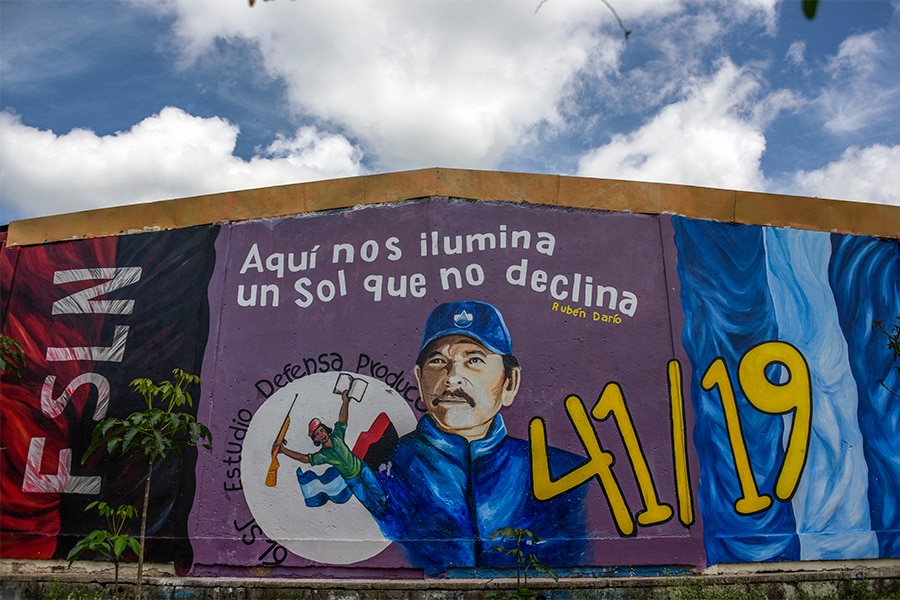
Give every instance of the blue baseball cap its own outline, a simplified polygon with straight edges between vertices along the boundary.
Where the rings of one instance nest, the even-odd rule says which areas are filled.
[[[420,353],[433,341],[443,336],[456,334],[469,337],[477,341],[494,353],[502,355],[512,355],[512,342],[509,332],[501,314],[494,306],[483,302],[469,300],[442,304],[433,310],[426,322]]]

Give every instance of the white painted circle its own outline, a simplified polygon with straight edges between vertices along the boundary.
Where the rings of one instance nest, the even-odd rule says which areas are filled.
[[[339,372],[310,374],[294,381],[272,394],[256,411],[248,428],[241,455],[241,479],[244,495],[253,517],[266,535],[298,556],[324,564],[352,564],[376,556],[391,543],[383,536],[376,521],[354,495],[343,505],[332,502],[312,508],[305,505],[296,474],[298,466],[322,474],[328,467],[302,464],[284,455],[277,456],[280,463],[276,487],[267,487],[265,483],[271,460],[271,450],[289,410],[291,419],[286,438],[288,448],[310,455],[318,450],[308,435],[308,423],[314,417],[331,427],[338,420],[342,397],[333,391]],[[366,376],[353,374],[369,382],[362,402],[351,401],[345,441],[352,450],[360,434],[368,428],[382,411],[390,417],[399,437],[416,427],[416,417],[402,396],[383,382]]]

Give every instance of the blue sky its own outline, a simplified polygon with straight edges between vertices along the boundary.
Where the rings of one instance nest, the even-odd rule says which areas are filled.
[[[0,0],[0,222],[93,208],[345,176],[433,167],[509,170],[709,186],[900,205],[900,0],[822,0],[815,21],[803,18],[800,0],[609,0],[632,33],[628,40],[603,0],[258,0],[252,9],[245,0]]]

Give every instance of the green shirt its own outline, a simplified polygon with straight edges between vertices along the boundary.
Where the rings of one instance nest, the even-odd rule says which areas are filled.
[[[345,480],[357,477],[362,469],[362,461],[354,455],[344,441],[347,423],[336,422],[331,435],[332,448],[323,445],[321,449],[309,457],[311,465],[329,464],[335,467]]]

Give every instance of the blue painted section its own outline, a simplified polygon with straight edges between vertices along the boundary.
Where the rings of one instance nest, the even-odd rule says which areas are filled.
[[[847,344],[841,330],[834,298],[828,277],[828,268],[831,255],[831,237],[829,233],[767,228],[765,234],[770,292],[774,302],[780,340],[790,343],[802,353],[809,369],[813,408],[810,441],[803,473],[792,502],[801,544],[801,558],[805,560],[822,560],[878,557],[877,540],[870,527],[866,460],[863,451],[863,442],[857,419],[857,387],[850,366]],[[791,417],[785,417],[787,427],[791,426]]]
[[[701,384],[703,375],[713,361],[721,356],[730,373],[736,373],[742,355],[762,341],[779,339],[775,311],[768,287],[763,228],[686,219],[676,216],[673,220],[678,250],[678,272],[681,282],[681,299],[685,319],[683,343],[692,366],[691,394],[696,420],[693,436],[700,463],[699,502],[704,524],[705,545],[708,563],[792,560],[800,558],[800,547],[791,504],[775,502],[768,509],[749,515],[740,515],[735,509],[735,502],[742,497],[719,390],[705,391]],[[732,374],[732,384],[749,457],[760,493],[771,495],[784,454],[782,443],[784,423],[751,407]]]
[[[887,344],[887,339],[881,332],[873,331],[874,320],[882,320],[889,329],[900,314],[900,243],[865,237],[834,235],[832,239],[833,252],[829,270],[830,281],[834,291],[841,325],[848,344],[850,363],[857,385],[859,397],[859,423],[864,439],[864,449],[868,471],[868,493],[872,526],[878,537],[879,557],[900,557],[900,436],[900,398],[886,388],[896,391],[900,390],[900,378],[894,356]]]

